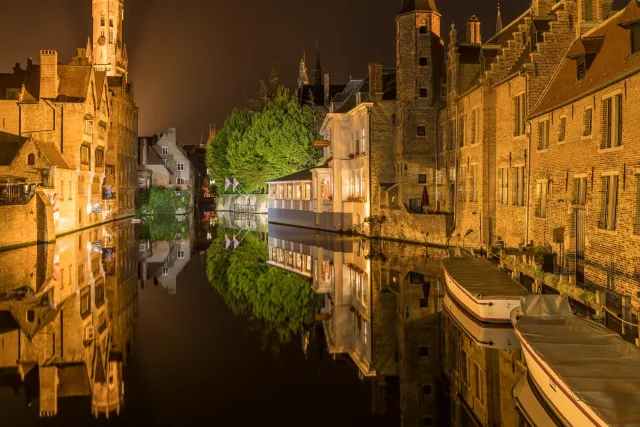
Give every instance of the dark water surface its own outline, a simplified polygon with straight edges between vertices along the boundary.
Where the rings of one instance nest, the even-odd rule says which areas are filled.
[[[486,348],[476,343],[443,307],[442,250],[393,243],[373,242],[275,226],[257,226],[236,250],[239,255],[255,244],[264,259],[255,260],[266,269],[288,269],[313,290],[311,319],[290,337],[283,339],[266,325],[274,325],[250,309],[238,315],[227,305],[231,300],[207,280],[206,262],[218,251],[235,251],[224,248],[224,235],[233,236],[239,230],[211,229],[196,219],[189,235],[172,242],[152,242],[141,236],[139,228],[127,222],[100,227],[60,239],[55,245],[0,253],[1,275],[0,296],[0,421],[1,426],[74,425],[355,426],[516,425],[521,422],[510,391],[525,372],[519,348]],[[56,415],[40,416],[42,397],[57,389]],[[6,292],[27,286],[38,295],[20,299]],[[55,368],[60,382],[56,387],[46,382]],[[91,292],[91,310],[82,304],[89,288]],[[87,326],[95,328],[93,340],[87,340]],[[98,296],[104,286],[105,303]]]

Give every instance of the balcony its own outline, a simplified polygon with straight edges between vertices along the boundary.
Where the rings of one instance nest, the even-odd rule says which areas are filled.
[[[32,183],[28,183],[25,179],[10,177],[0,177],[0,205],[20,205],[28,203],[34,195],[36,190],[36,185]]]

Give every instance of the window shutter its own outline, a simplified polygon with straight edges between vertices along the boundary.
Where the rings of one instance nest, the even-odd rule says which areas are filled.
[[[616,96],[617,106],[617,142],[616,140],[617,146],[621,146],[622,144],[622,95],[618,95]]]
[[[609,177],[602,177],[601,180],[601,205],[602,203],[601,212],[599,226],[601,228],[607,228],[608,210],[608,197],[609,189],[608,191]]]
[[[519,134],[519,121],[520,123],[519,116],[520,112],[519,103],[519,97],[515,97],[514,100],[514,136],[518,136]]]
[[[602,111],[603,119],[603,125],[602,127],[603,131],[602,140],[600,146],[601,150],[605,148],[610,147],[611,121],[611,113],[610,109],[611,99],[607,99],[603,101],[603,107]]]
[[[618,181],[619,177],[616,175],[610,177],[611,181],[611,184],[613,187],[610,192],[611,193],[610,198],[611,214],[610,225],[609,229],[616,230],[617,210],[618,186]]]

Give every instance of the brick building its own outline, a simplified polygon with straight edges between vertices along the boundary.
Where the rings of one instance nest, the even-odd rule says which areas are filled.
[[[36,65],[29,57],[25,70],[17,63],[12,73],[0,75],[0,149],[3,153],[0,163],[0,173],[4,176],[1,193],[14,194],[20,193],[20,182],[36,185],[40,199],[50,201],[37,206],[30,197],[0,201],[0,214],[7,223],[20,222],[22,216],[13,214],[17,206],[35,205],[27,210],[46,217],[49,208],[54,216],[54,233],[58,234],[132,214],[134,205],[135,171],[137,149],[137,108],[134,103],[132,84],[127,81],[127,62],[126,48],[121,41],[123,2],[101,0],[93,2],[94,14],[94,44],[89,40],[86,47],[77,49],[77,55],[66,65],[61,65],[56,50],[44,50],[40,51],[40,64]],[[33,235],[24,235],[1,240],[2,246],[40,241],[47,241]]]

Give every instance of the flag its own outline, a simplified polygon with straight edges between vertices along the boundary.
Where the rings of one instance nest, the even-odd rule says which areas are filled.
[[[239,183],[235,177],[233,179],[233,190],[235,191],[239,184]]]
[[[231,246],[231,241],[227,235],[225,235],[225,249],[229,248],[230,244]]]
[[[230,185],[231,187],[231,182],[226,176],[225,178],[225,190],[226,192],[229,187]]]
[[[237,236],[234,236],[233,239],[234,250],[238,247],[240,243],[237,239]]]

